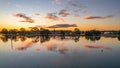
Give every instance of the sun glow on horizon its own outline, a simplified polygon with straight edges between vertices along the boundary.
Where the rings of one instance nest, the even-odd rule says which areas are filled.
[[[65,24],[72,25],[70,24],[75,24],[79,27],[61,28],[63,27],[55,28],[57,30],[74,30],[74,28],[78,28],[83,31],[95,29],[100,30],[120,30],[120,16],[119,12],[120,10],[116,7],[119,5],[117,1],[110,2],[104,1],[104,4],[100,6],[101,3],[102,2],[96,1],[92,1],[86,0],[88,1],[80,0],[65,0],[64,2],[61,0],[60,0],[58,4],[58,2],[49,0],[47,1],[40,0],[34,1],[33,0],[29,1],[28,0],[24,1],[25,0],[15,1],[4,0],[0,2],[0,12],[1,10],[0,17],[0,31],[2,28],[13,29],[17,29],[24,28],[28,29],[30,27],[42,26],[44,28],[58,24]],[[104,0],[100,0],[102,1]],[[100,4],[98,4],[99,2]],[[48,27],[47,29],[49,29]],[[105,6],[107,7],[104,7]]]

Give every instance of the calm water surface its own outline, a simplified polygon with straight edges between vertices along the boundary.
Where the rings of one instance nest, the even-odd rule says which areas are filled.
[[[83,37],[81,36],[71,37],[65,36],[67,37],[51,36],[41,36],[43,37],[36,36],[28,37],[22,36],[10,37],[4,36],[0,36],[0,68],[120,68],[120,38],[114,37],[113,38],[109,37]]]

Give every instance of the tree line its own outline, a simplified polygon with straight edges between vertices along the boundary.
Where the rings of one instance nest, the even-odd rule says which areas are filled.
[[[10,35],[51,35],[49,34],[54,35],[64,35],[62,36],[67,35],[79,35],[92,36],[99,36],[104,33],[98,30],[94,30],[84,31],[80,31],[80,29],[76,28],[72,31],[70,30],[54,30],[56,29],[52,30],[49,30],[44,28],[40,28],[40,29],[36,27],[32,27],[34,28],[30,28],[30,30],[26,30],[25,28],[20,28],[19,30],[15,29],[8,30],[5,28],[3,28],[0,32],[1,34]],[[120,37],[120,31],[114,31],[116,32],[112,32],[112,34],[119,35]]]

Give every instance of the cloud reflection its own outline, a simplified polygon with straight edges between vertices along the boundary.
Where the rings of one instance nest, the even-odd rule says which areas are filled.
[[[15,49],[20,50],[25,50],[33,45],[33,44],[32,40],[27,40],[23,42],[18,42],[18,46],[15,47]]]
[[[106,46],[94,45],[84,45],[83,48],[90,49],[108,49],[106,50],[112,49],[110,47]]]
[[[66,54],[66,51],[68,51],[68,49],[64,44],[64,42],[48,42],[44,43],[38,47],[34,49],[37,51],[42,50],[40,49],[45,49],[45,50],[53,52],[57,52],[61,54]]]

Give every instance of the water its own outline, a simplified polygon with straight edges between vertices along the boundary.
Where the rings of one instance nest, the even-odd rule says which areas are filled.
[[[0,36],[0,68],[120,68],[120,38],[114,37],[91,37],[77,36],[75,37],[65,36],[59,37],[61,36],[40,36],[42,37],[36,36],[28,36],[30,37],[22,36],[9,37],[7,36]]]

